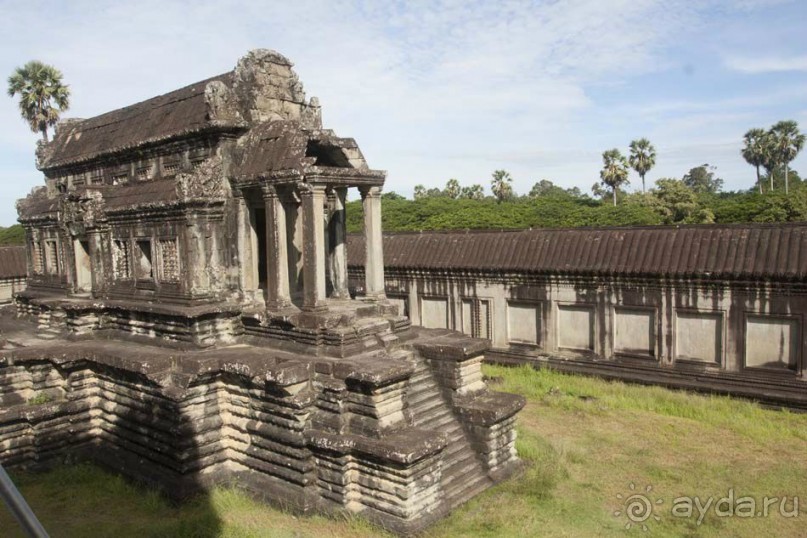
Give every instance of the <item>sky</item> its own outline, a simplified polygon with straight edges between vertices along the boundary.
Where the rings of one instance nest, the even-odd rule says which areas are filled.
[[[0,75],[6,76],[33,58],[60,68],[71,91],[71,108],[63,117],[91,117],[230,70],[249,49],[274,49],[291,59],[308,95],[320,98],[324,126],[356,139],[371,167],[388,171],[385,190],[411,196],[415,184],[441,188],[453,177],[463,184],[482,183],[488,192],[493,170],[509,170],[516,193],[525,193],[542,178],[587,192],[599,178],[602,152],[615,147],[627,154],[629,141],[645,136],[657,147],[657,163],[646,178],[681,177],[691,168],[708,162],[729,191],[752,188],[756,173],[740,156],[743,134],[752,127],[767,128],[781,119],[794,119],[807,131],[807,3],[803,0],[671,0],[460,1],[298,0],[291,2],[243,2],[222,0],[109,2],[72,0],[68,2],[0,1]],[[44,180],[33,164],[36,137],[19,116],[16,99],[0,96],[0,226],[16,222],[15,202]],[[790,166],[807,176],[807,149]],[[638,175],[631,171],[629,190],[642,188]]]

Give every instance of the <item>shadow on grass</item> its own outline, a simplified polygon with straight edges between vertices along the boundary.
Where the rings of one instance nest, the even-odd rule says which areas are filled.
[[[212,475],[199,473],[202,462],[215,463],[216,455],[221,452],[214,418],[218,416],[217,398],[196,393],[190,403],[185,395],[179,401],[156,393],[163,389],[152,385],[140,390],[142,379],[121,370],[114,372],[114,383],[104,382],[106,375],[98,374],[100,388],[95,411],[100,411],[93,422],[94,435],[79,443],[72,429],[45,430],[36,436],[34,443],[46,442],[53,447],[63,446],[57,456],[50,452],[50,459],[32,464],[37,469],[51,469],[46,472],[23,471],[12,472],[18,486],[47,531],[52,537],[143,536],[211,537],[221,535],[222,523],[201,479]],[[21,536],[22,531],[7,511],[0,514],[0,536]],[[197,439],[205,440],[202,446],[197,445]]]
[[[157,490],[144,488],[133,482],[90,463],[61,464],[45,472],[20,471],[12,472],[12,477],[52,537],[92,537],[105,536],[122,538],[127,537],[212,537],[221,535],[221,522],[208,494],[199,494],[179,504],[171,501]],[[6,537],[24,536],[8,512],[3,510],[0,514],[0,527]]]

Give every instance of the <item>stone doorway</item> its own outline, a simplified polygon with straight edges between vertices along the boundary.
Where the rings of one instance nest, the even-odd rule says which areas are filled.
[[[89,241],[75,238],[74,243],[75,275],[75,288],[77,292],[88,293],[92,290],[92,269],[89,251]]]

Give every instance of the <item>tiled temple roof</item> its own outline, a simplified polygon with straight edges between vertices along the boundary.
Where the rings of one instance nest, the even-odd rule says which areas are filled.
[[[570,275],[609,275],[738,279],[793,280],[807,278],[807,223],[780,224],[693,225],[679,226],[542,229],[502,231],[469,231],[394,233],[384,234],[384,266],[391,269],[464,270]],[[347,242],[349,266],[364,266],[364,239],[359,235],[350,235]]]
[[[153,98],[88,119],[80,120],[68,120],[59,126],[54,139],[48,147],[49,153],[39,167],[43,170],[90,160],[98,156],[149,143],[155,143],[197,131],[209,126],[208,109],[205,100],[205,87],[210,82],[219,80],[230,87],[232,78],[231,72],[204,80]]]
[[[13,278],[22,278],[26,276],[26,252],[24,246],[8,246],[4,247],[0,247],[0,279]]]

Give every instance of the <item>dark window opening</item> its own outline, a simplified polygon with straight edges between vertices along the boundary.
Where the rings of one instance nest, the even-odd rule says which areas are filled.
[[[314,140],[309,140],[306,151],[306,157],[311,157],[315,158],[314,165],[320,166],[343,167],[350,167],[350,163],[341,148],[330,145],[326,145]]]

